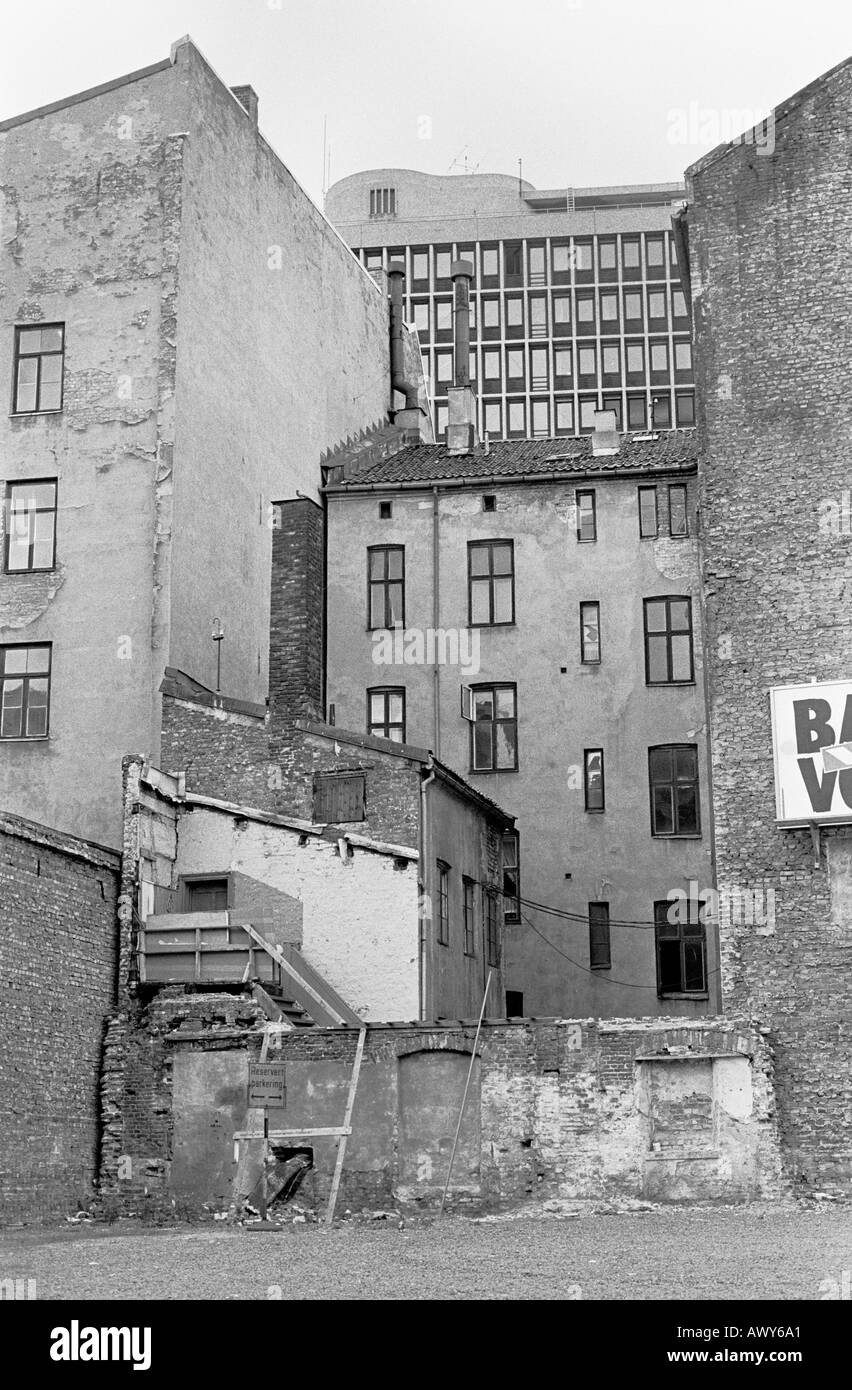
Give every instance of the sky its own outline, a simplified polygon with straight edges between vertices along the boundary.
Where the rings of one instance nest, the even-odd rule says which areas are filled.
[[[166,58],[172,42],[187,33],[228,85],[252,84],[260,97],[260,129],[315,201],[322,203],[325,145],[331,182],[362,169],[402,166],[437,174],[469,171],[518,173],[540,189],[677,180],[700,155],[764,117],[776,105],[852,53],[852,6],[845,0],[592,0],[302,0],[39,0],[38,4],[4,4],[0,83],[0,119],[28,110]]]

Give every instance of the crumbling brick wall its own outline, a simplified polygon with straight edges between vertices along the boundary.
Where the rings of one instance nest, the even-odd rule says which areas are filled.
[[[5,814],[0,817],[0,1009],[3,1039],[0,1051],[0,1220],[10,1222],[68,1213],[90,1199],[97,1171],[99,1136],[98,1085],[105,1017],[114,1006],[116,967],[116,913],[120,857],[111,851]]]
[[[748,140],[711,153],[688,172],[690,256],[699,401],[702,544],[706,600],[706,655],[712,741],[716,856],[719,887],[762,902],[774,892],[774,922],[758,926],[745,914],[720,926],[725,1007],[759,1013],[771,1026],[777,1052],[776,1085],[787,1169],[798,1188],[818,1187],[848,1193],[852,1179],[852,1030],[849,1025],[852,966],[848,830],[825,830],[819,864],[815,868],[810,832],[776,827],[769,691],[774,686],[849,678],[852,673],[852,626],[849,607],[850,527],[843,519],[850,481],[852,321],[848,290],[852,274],[852,206],[847,191],[852,150],[852,62],[847,61],[775,110],[763,148]]]

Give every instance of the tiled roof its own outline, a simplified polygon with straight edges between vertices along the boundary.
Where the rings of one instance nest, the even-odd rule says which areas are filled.
[[[621,434],[618,453],[593,455],[591,436],[512,440],[492,442],[487,454],[481,445],[470,455],[450,456],[444,444],[425,444],[409,446],[388,458],[369,465],[343,482],[328,483],[329,490],[433,481],[516,477],[524,475],[623,473],[628,472],[691,471],[697,464],[698,448],[695,432],[691,430],[662,430],[655,433]]]

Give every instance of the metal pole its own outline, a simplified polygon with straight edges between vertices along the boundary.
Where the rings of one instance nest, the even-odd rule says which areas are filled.
[[[450,1184],[452,1171],[464,1113],[469,1090],[473,1067],[477,1055],[476,1050],[482,1026],[492,974],[492,970],[489,968],[472,1051],[471,1057],[450,1157],[448,1172],[440,1207],[439,1216],[443,1215],[448,1189]]]
[[[262,1222],[266,1222],[267,1218],[268,1172],[268,1108],[264,1105],[263,1137],[262,1170],[262,1181],[260,1202],[261,1206],[260,1213]]]

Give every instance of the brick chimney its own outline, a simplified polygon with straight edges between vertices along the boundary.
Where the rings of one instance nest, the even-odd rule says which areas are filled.
[[[471,454],[477,446],[476,413],[476,397],[470,382],[469,364],[470,348],[470,284],[475,270],[470,262],[462,260],[453,263],[451,268],[454,290],[454,385],[448,389],[447,451],[452,456]]]
[[[324,552],[324,516],[320,506],[306,497],[275,503],[275,526],[273,530],[270,623],[270,716],[272,737],[299,718],[323,720]]]
[[[232,87],[231,91],[248,114],[255,128],[258,126],[258,117],[259,99],[257,94],[250,85]]]

